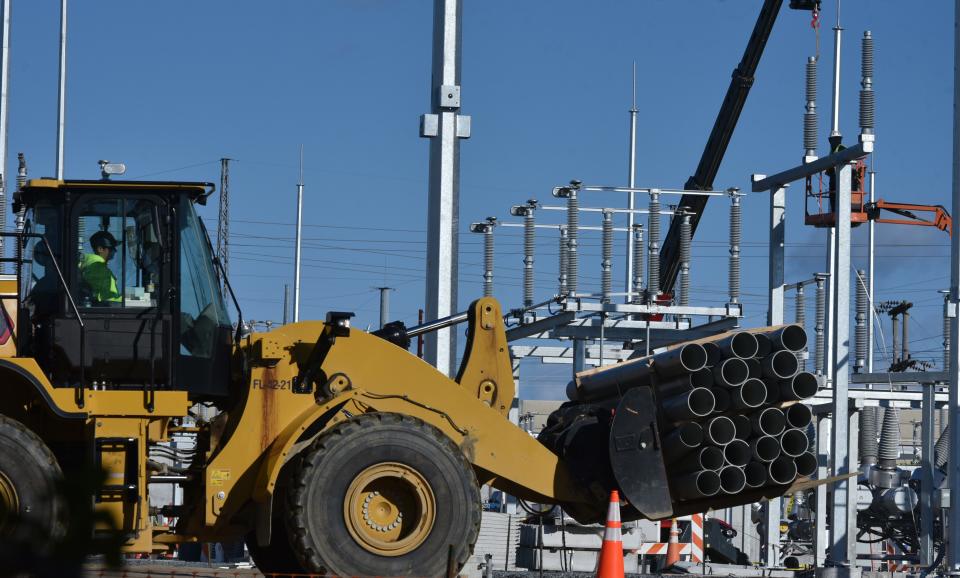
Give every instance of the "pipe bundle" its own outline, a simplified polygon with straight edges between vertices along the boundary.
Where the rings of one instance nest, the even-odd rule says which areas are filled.
[[[817,469],[817,458],[811,451],[807,432],[813,413],[801,402],[817,394],[819,383],[815,375],[801,370],[797,354],[807,346],[807,334],[800,325],[788,325],[765,330],[731,332],[714,338],[683,343],[655,355],[578,374],[567,390],[574,405],[600,406],[614,402],[632,388],[651,388],[656,406],[657,429],[672,500],[680,503],[724,495],[733,497],[745,492],[792,484],[798,477],[811,476]]]

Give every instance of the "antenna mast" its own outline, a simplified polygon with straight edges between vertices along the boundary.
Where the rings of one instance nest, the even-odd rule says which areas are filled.
[[[302,213],[303,191],[304,186],[303,181],[303,146],[301,143],[299,151],[299,176],[297,186],[297,199],[296,222],[295,245],[295,262],[294,281],[293,304],[293,322],[299,322],[300,292],[301,262],[301,245]]]

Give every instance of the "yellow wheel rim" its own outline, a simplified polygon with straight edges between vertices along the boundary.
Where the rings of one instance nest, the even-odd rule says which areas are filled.
[[[434,496],[429,484],[419,472],[405,464],[386,462],[368,467],[357,475],[347,490],[344,502],[344,516],[347,528],[356,543],[369,552],[383,556],[400,556],[412,551],[421,545],[429,535],[436,519],[436,505]]]
[[[8,533],[14,523],[13,519],[19,511],[19,499],[16,491],[12,483],[4,473],[0,470],[0,535],[4,535]]]

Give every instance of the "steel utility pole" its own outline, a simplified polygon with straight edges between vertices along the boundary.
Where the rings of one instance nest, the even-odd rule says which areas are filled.
[[[297,200],[296,221],[295,244],[295,260],[293,306],[293,322],[299,322],[300,292],[301,266],[302,215],[303,193],[304,188],[303,179],[303,146],[301,143],[299,154],[299,176],[297,186]]]
[[[229,271],[229,161],[233,159],[225,158],[220,159],[221,166],[218,221],[217,235],[216,256],[220,260],[225,276]]]
[[[382,329],[389,321],[389,292],[395,289],[384,286],[375,288],[380,291],[380,328]]]
[[[960,235],[952,235],[951,240],[951,279],[949,312],[952,316],[950,326],[950,360],[949,418],[950,430],[949,463],[954,475],[949,476],[950,490],[949,529],[947,549],[948,572],[952,574],[960,572],[960,475],[956,475],[957,467],[960,462],[960,383],[960,320],[957,315],[957,307],[960,302]],[[952,180],[952,215],[960,214],[960,119],[957,108],[960,104],[960,0],[955,1],[954,77],[954,106]]]
[[[67,0],[61,0],[59,62],[58,105],[57,128],[56,178],[62,180],[64,177],[64,139],[65,117],[65,95],[66,73],[66,48],[67,26]]]
[[[421,117],[420,137],[430,138],[427,243],[426,314],[428,319],[437,319],[457,313],[459,204],[459,140],[470,136],[470,117],[458,115],[461,105],[461,92],[460,81],[462,0],[434,0],[433,56],[431,90],[431,112]],[[425,359],[449,376],[455,371],[456,345],[456,333],[450,327],[425,335]]]
[[[2,0],[2,29],[0,29],[0,78],[0,232],[7,232],[6,208],[7,204],[6,199],[9,180],[7,170],[8,121],[9,65],[10,31],[10,16],[11,0]],[[6,256],[4,239],[0,236],[0,259]],[[4,271],[5,267],[0,267],[0,272]]]
[[[638,112],[637,103],[636,63],[634,60],[633,67],[632,83],[633,93],[632,106],[629,111],[630,123],[629,137],[628,182],[628,188],[634,189],[636,185],[636,156],[637,116]],[[624,303],[633,303],[633,296],[629,294],[633,290],[634,244],[631,233],[626,236],[625,280],[625,294]],[[632,212],[635,208],[635,192],[631,190],[627,195],[627,207],[630,211],[627,215],[627,231],[632,233],[636,215]]]

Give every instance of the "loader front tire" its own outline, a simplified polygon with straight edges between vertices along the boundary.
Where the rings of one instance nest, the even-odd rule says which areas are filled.
[[[24,547],[37,554],[43,554],[45,548],[64,535],[66,504],[58,487],[62,477],[61,470],[55,456],[43,441],[33,432],[17,421],[0,415],[0,545],[0,559],[17,551],[23,554]]]
[[[318,438],[302,455],[293,473],[287,499],[287,520],[292,547],[307,571],[345,576],[406,576],[429,577],[446,575],[450,563],[459,571],[471,554],[479,531],[481,512],[478,483],[471,465],[452,441],[433,426],[413,417],[387,413],[369,413],[339,424]]]

